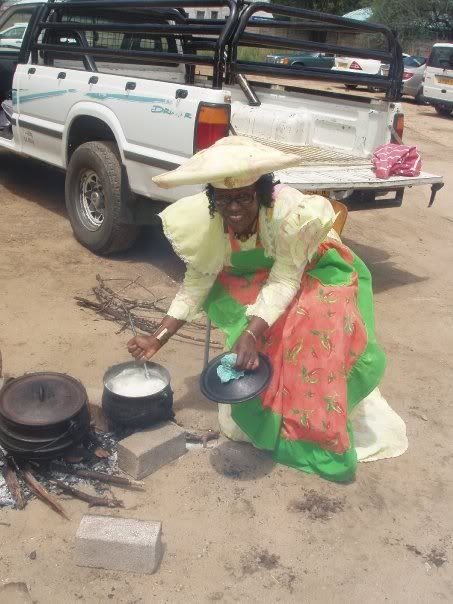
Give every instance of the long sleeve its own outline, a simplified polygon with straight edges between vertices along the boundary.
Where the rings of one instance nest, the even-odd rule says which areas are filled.
[[[269,326],[273,325],[285,311],[298,291],[303,273],[307,264],[316,252],[319,244],[324,240],[332,226],[335,219],[335,214],[329,201],[319,196],[303,196],[297,190],[294,195],[298,201],[281,221],[278,228],[275,241],[275,261],[267,281],[261,290],[255,303],[247,308],[246,316],[255,316],[263,319]],[[291,192],[291,189],[284,194],[286,195]]]
[[[188,322],[193,321],[200,311],[205,300],[216,279],[216,275],[206,275],[199,272],[192,267],[188,266],[186,272],[183,282],[170,307],[167,313],[171,317]]]

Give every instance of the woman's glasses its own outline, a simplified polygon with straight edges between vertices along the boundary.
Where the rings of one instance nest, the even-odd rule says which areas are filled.
[[[215,194],[215,203],[220,207],[225,207],[229,205],[234,202],[242,206],[248,206],[252,204],[255,200],[255,191],[251,191],[232,195],[221,195]]]

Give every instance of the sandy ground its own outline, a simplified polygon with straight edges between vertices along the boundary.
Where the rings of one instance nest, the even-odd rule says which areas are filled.
[[[433,208],[427,210],[428,188],[409,190],[402,208],[351,213],[345,230],[345,241],[364,258],[374,276],[378,333],[389,358],[382,391],[406,422],[411,448],[399,459],[360,465],[355,483],[343,487],[273,464],[269,457],[248,447],[223,443],[218,448],[193,451],[146,479],[146,493],[121,492],[127,507],[120,515],[163,521],[166,552],[159,572],[151,577],[77,567],[74,562],[74,534],[87,505],[68,500],[69,522],[59,518],[37,500],[23,511],[1,510],[0,536],[0,602],[12,602],[1,586],[14,580],[26,582],[33,602],[214,602],[429,602],[453,601],[452,497],[453,416],[451,392],[453,336],[452,321],[453,210],[450,202],[453,189],[453,119],[440,118],[431,108],[406,103],[406,141],[420,145],[425,169],[445,175],[446,185]],[[126,359],[127,332],[117,334],[118,327],[77,307],[72,297],[89,293],[98,272],[107,278],[142,278],[142,282],[160,295],[172,295],[182,270],[157,231],[149,228],[134,251],[113,259],[97,258],[76,244],[65,216],[63,174],[36,163],[2,153],[0,160],[0,332],[4,369],[13,374],[44,370],[64,371],[80,379],[87,386],[99,386],[106,367]],[[217,427],[215,407],[202,398],[196,385],[202,362],[202,348],[171,342],[158,358],[171,371],[176,397],[177,418],[188,427]]]

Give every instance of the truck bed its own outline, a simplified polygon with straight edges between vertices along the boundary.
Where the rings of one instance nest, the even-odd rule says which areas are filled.
[[[342,190],[371,189],[394,189],[407,186],[428,185],[442,182],[443,177],[424,172],[417,177],[393,176],[387,179],[377,178],[371,166],[360,165],[344,167],[333,166],[311,167],[299,167],[277,172],[276,177],[282,182],[289,184],[303,191]]]

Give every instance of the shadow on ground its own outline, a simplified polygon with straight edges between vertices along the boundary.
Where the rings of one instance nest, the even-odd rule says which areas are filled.
[[[246,481],[251,480],[255,480],[264,477],[270,473],[276,464],[272,459],[270,452],[255,449],[251,444],[245,443],[239,443],[231,441],[225,441],[211,451],[210,456],[210,463],[214,470],[227,478]]]
[[[373,280],[373,289],[374,293],[379,293],[399,287],[425,281],[430,277],[426,276],[420,276],[399,267],[393,262],[389,253],[382,249],[367,245],[360,244],[343,237],[343,242],[353,250],[365,263],[371,272]]]
[[[187,408],[202,412],[211,412],[216,409],[216,405],[205,398],[200,390],[199,383],[200,375],[203,369],[201,365],[199,369],[200,373],[197,375],[187,377],[184,381],[184,385],[185,393],[176,400],[174,406],[176,411]]]
[[[30,203],[38,203],[42,207],[59,215],[66,215],[64,185],[65,175],[63,171],[33,159],[21,157],[9,152],[1,152],[0,159],[0,180],[4,188],[12,195],[18,196]]]

